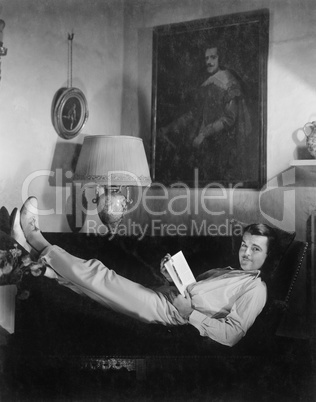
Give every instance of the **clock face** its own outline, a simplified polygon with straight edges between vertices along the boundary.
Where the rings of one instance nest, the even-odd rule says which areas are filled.
[[[59,136],[65,139],[71,139],[78,135],[86,122],[88,117],[87,101],[82,91],[76,88],[60,88],[56,93],[53,100],[51,116],[53,125]]]

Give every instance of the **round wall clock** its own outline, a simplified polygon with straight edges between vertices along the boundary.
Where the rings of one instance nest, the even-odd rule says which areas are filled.
[[[71,139],[78,135],[86,122],[89,114],[86,99],[82,91],[77,88],[71,87],[69,88],[60,88],[56,93],[53,99],[51,115],[53,125],[59,136],[65,139]]]

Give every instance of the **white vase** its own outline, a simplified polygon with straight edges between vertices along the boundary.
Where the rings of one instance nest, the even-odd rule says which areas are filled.
[[[312,121],[314,122],[308,123],[304,126],[304,132],[306,136],[306,145],[309,152],[315,159],[316,157],[316,121]]]

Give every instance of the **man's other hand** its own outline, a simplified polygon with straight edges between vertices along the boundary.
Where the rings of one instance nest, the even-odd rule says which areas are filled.
[[[166,278],[168,282],[172,283],[173,281],[167,270],[165,266],[165,263],[171,259],[171,255],[170,254],[166,254],[166,256],[161,260],[160,265],[160,271],[162,275]]]
[[[192,312],[193,310],[191,303],[191,298],[188,292],[186,290],[185,293],[185,297],[184,297],[180,294],[176,295],[172,301],[172,303],[176,308],[180,314],[183,318],[188,318]]]

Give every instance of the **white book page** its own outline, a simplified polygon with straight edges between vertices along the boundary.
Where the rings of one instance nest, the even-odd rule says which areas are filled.
[[[195,278],[182,252],[182,250],[171,257],[171,259],[165,263],[166,268],[172,279],[174,283],[177,287],[180,293],[184,296],[184,291],[186,290],[187,286],[191,284],[196,282]]]

